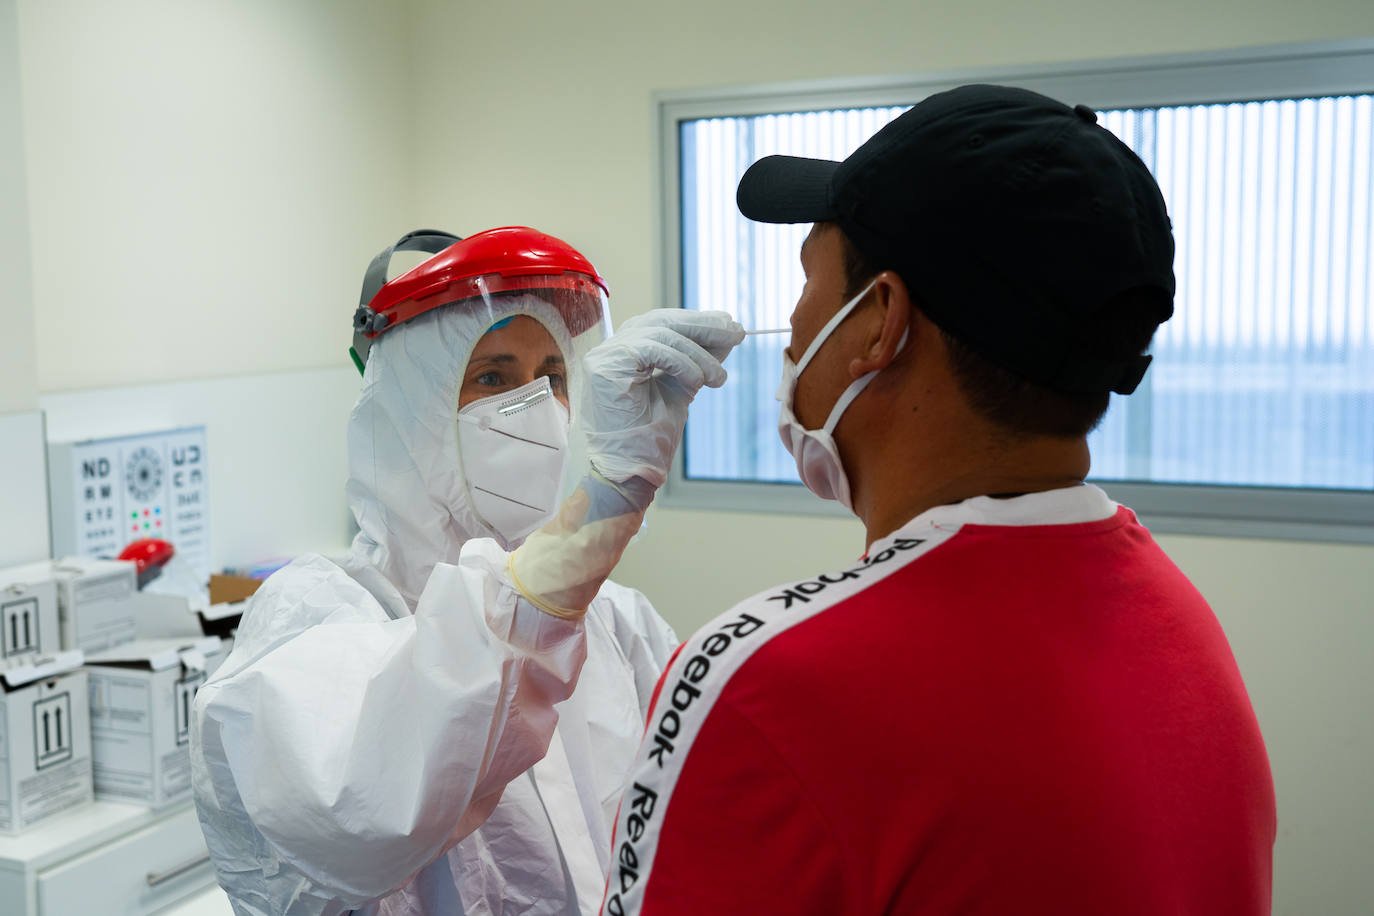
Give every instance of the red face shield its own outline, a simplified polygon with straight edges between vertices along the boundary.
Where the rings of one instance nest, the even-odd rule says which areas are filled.
[[[392,251],[408,249],[431,250],[449,239],[445,233],[412,233],[380,254],[369,269],[363,292],[364,301],[355,312],[353,356],[361,371],[371,340],[388,329],[432,309],[473,300],[481,301],[512,294],[534,294],[554,307],[574,339],[594,329],[607,327],[607,285],[586,258],[560,239],[526,227],[505,227],[482,232],[448,245],[432,257],[389,282],[383,282]]]

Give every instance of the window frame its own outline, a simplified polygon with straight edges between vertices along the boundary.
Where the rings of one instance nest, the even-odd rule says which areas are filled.
[[[1374,38],[1179,54],[1095,60],[1056,64],[663,92],[654,94],[660,193],[655,221],[659,235],[660,303],[665,307],[683,307],[679,123],[704,118],[912,104],[931,94],[972,82],[1008,83],[1100,110],[1374,93]],[[1135,509],[1144,523],[1157,533],[1374,543],[1374,491],[1158,483],[1090,479],[1118,501]],[[853,517],[837,503],[819,500],[798,484],[686,478],[683,447],[679,449],[660,502],[670,508]]]

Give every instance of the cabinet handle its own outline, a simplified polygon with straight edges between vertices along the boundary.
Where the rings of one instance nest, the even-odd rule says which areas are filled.
[[[146,878],[146,883],[151,888],[157,887],[171,880],[187,873],[210,861],[210,856],[208,852],[180,864],[166,871],[159,873],[147,873]]]

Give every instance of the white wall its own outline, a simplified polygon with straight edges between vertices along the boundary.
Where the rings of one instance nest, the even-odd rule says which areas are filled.
[[[339,520],[328,494],[342,461],[342,436],[330,432],[348,398],[344,376],[296,371],[342,366],[361,270],[372,253],[404,230],[430,224],[464,233],[498,224],[529,223],[566,237],[585,250],[611,282],[619,318],[657,304],[653,90],[876,74],[889,74],[1374,35],[1374,5],[1365,0],[1167,0],[1146,4],[1121,0],[971,0],[958,4],[701,0],[683,5],[608,0],[522,5],[403,0],[125,0],[0,0],[0,265],[7,279],[0,301],[1,412],[43,403],[72,430],[106,422],[137,426],[152,409],[191,423],[199,411],[246,442],[256,435],[279,449],[222,453],[234,463],[213,479],[233,486],[215,502],[241,501],[220,553],[330,548]],[[1374,643],[1374,549],[1171,536],[1162,543],[1211,600],[1233,641],[1268,739],[1281,803],[1275,913],[1368,913],[1374,896],[1374,805],[1367,775],[1374,763],[1367,647]],[[855,522],[655,509],[648,532],[629,551],[617,577],[648,592],[682,634],[750,592],[852,559],[863,547]],[[248,512],[268,503],[275,520],[253,541]],[[297,508],[320,516],[319,530],[282,527]],[[293,438],[280,421],[294,408],[314,415]],[[22,141],[27,185],[14,186],[13,152]],[[251,405],[275,397],[271,418],[255,424]],[[19,276],[32,262],[32,304]]]
[[[125,0],[115,3],[68,0],[19,0],[19,32],[31,220],[38,383],[42,392],[308,368],[347,366],[350,322],[367,259],[411,226],[408,18],[403,3],[366,0]]]
[[[622,317],[657,303],[654,144],[651,91],[851,76],[897,74],[1374,35],[1374,5],[1365,0],[1159,0],[1145,4],[1136,0],[967,0],[957,3],[858,0],[807,4],[789,0],[695,0],[689,3],[606,0],[514,7],[505,4],[415,0],[419,116],[414,151],[426,194],[418,201],[419,220],[453,225],[458,232],[521,220],[567,237],[584,248],[611,283],[613,312]]]
[[[36,411],[38,394],[28,235],[28,213],[21,112],[21,92],[15,0],[0,0],[0,277],[5,278],[0,290],[0,478],[7,481],[41,479],[43,460],[42,417]],[[0,533],[0,567],[28,562],[44,557],[48,538],[48,518],[42,488],[12,485],[0,488],[0,519],[6,520]]]
[[[1276,848],[1275,913],[1285,916],[1374,914],[1374,787],[1370,786],[1374,765],[1374,675],[1370,673],[1374,642],[1374,549],[1357,546],[1172,536],[1159,539],[1166,550],[1212,604],[1232,643],[1268,746],[1279,806],[1279,840]]]
[[[5,278],[0,293],[0,413],[33,409],[37,403],[37,382],[29,248],[27,196],[21,111],[21,92],[15,0],[0,0],[0,164],[0,260],[0,277]],[[9,509],[9,502],[0,502],[0,509]]]
[[[360,386],[357,371],[350,365],[336,368],[105,388],[45,394],[40,397],[49,442],[75,441],[198,425],[206,426],[210,496],[211,569],[315,552],[332,555],[344,552],[355,529],[342,494],[348,468],[344,443],[347,418]]]
[[[526,222],[565,236],[584,249],[612,284],[612,311],[620,318],[658,304],[652,91],[875,74],[901,74],[1374,35],[1374,5],[1365,0],[1166,0],[1149,4],[1116,0],[1058,0],[1052,4],[989,0],[950,4],[875,2],[801,4],[786,0],[707,0],[675,5],[608,0],[527,8],[417,0],[416,49],[423,91],[414,149],[427,192],[418,207],[421,222],[439,222],[462,232],[502,223]],[[1213,604],[1231,637],[1269,744],[1281,808],[1274,912],[1281,914],[1367,914],[1374,906],[1374,871],[1367,867],[1374,848],[1374,732],[1367,660],[1374,629],[1374,548],[1167,536],[1161,541]],[[680,510],[652,510],[648,530],[628,551],[616,578],[647,592],[683,635],[734,602],[779,581],[804,576],[849,561],[864,549],[859,525],[835,520]]]
[[[41,406],[47,413],[49,438],[58,441],[206,423],[211,448],[212,552],[217,563],[238,563],[346,546],[351,526],[344,500],[344,424],[359,381],[346,352],[363,269],[374,252],[412,227],[409,17],[405,3],[364,0],[126,0],[120,4],[63,0],[0,0],[0,265],[3,269],[0,410]],[[47,523],[26,504],[22,523],[34,529]]]
[[[0,481],[7,482],[0,490],[0,546],[0,569],[42,560],[49,556],[50,534],[46,487],[30,485],[34,481],[44,481],[46,472],[46,456],[43,415],[38,409],[0,414]]]

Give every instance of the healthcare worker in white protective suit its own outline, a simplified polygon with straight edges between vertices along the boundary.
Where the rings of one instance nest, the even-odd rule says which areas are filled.
[[[393,248],[443,251],[383,286],[392,248],[374,261],[355,322],[365,381],[348,426],[349,500],[360,530],[342,566],[317,555],[302,556],[267,580],[244,615],[233,652],[197,695],[191,757],[197,809],[219,879],[239,914],[423,913],[428,914],[590,914],[598,908],[609,863],[610,828],[654,685],[677,640],[641,594],[606,580],[668,470],[691,400],[700,386],[725,382],[721,361],[744,334],[725,314],[658,310],[631,319],[606,341],[606,287],[589,263],[566,243],[530,229],[506,227],[458,241],[435,232],[412,233]],[[569,449],[570,413],[586,444],[586,473],[558,505]]]

